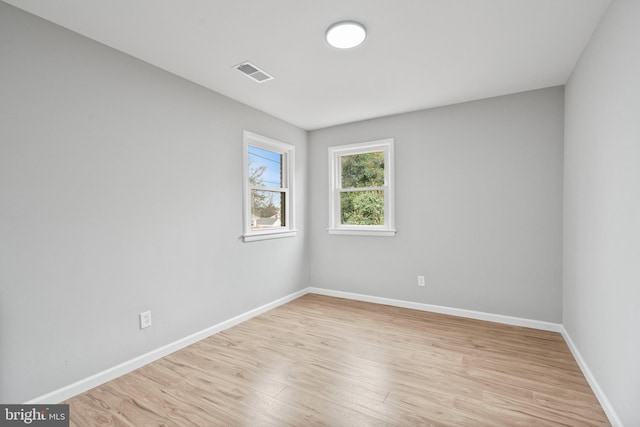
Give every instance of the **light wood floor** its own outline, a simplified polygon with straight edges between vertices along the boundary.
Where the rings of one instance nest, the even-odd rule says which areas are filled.
[[[309,294],[69,400],[72,426],[310,426],[317,425],[340,426],[598,426],[610,424],[560,334],[393,307]]]

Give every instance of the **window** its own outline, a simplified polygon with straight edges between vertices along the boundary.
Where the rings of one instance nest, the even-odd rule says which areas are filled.
[[[288,144],[247,131],[243,132],[244,147],[244,232],[243,237],[245,242],[251,241],[294,236],[296,231],[293,225],[293,175],[290,171],[294,171],[294,147]]]
[[[393,169],[393,138],[376,141],[341,146],[329,147],[330,187],[330,217],[329,234],[351,234],[385,236],[395,236]]]

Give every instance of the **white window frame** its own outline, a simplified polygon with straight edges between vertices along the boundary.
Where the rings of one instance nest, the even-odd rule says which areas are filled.
[[[243,134],[243,206],[243,240],[246,242],[295,236],[297,232],[294,221],[295,217],[294,210],[295,203],[294,196],[295,146],[245,130]],[[285,226],[267,229],[255,230],[251,227],[251,190],[279,191],[285,193]],[[283,187],[278,188],[252,185],[249,181],[249,146],[252,146],[282,154],[283,180]]]
[[[329,234],[350,235],[359,235],[392,237],[396,235],[395,222],[394,157],[394,138],[330,147],[328,151],[329,157],[329,226],[328,230]],[[384,225],[349,225],[341,224],[340,199],[340,193],[344,191],[341,187],[341,157],[356,154],[361,154],[384,151],[384,185],[381,187],[361,188],[360,191],[367,190],[382,190],[384,194]]]

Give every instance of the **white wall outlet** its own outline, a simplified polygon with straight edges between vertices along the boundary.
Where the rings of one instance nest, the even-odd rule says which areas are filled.
[[[423,287],[425,286],[425,276],[418,276],[418,286]]]
[[[152,324],[151,319],[151,314],[150,310],[139,314],[140,322],[140,329],[151,327]]]

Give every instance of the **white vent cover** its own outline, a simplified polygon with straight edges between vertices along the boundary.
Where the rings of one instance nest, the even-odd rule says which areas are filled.
[[[264,81],[272,80],[274,77],[249,62],[245,62],[234,67],[248,77],[259,83],[266,82]]]

